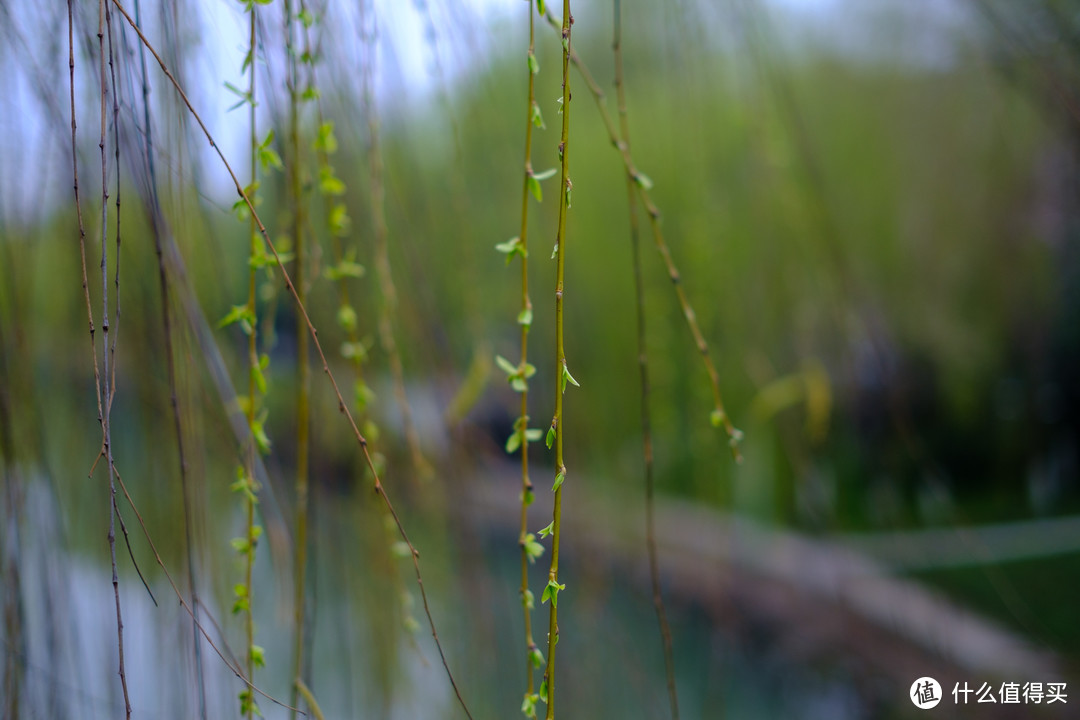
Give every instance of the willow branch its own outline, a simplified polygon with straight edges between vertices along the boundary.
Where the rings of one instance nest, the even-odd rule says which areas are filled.
[[[675,264],[660,225],[661,213],[652,200],[649,191],[650,181],[636,168],[627,145],[620,140],[618,131],[604,102],[605,95],[578,54],[571,48],[570,57],[593,97],[610,140],[620,155],[626,170],[636,185],[638,194],[649,220],[655,246],[661,255],[695,345],[701,355],[709,380],[713,399],[712,422],[725,429],[733,456],[738,463],[742,458],[739,447],[743,434],[732,423],[724,407],[719,385],[719,376],[711,357],[709,348],[697,322],[696,314],[691,306],[681,283],[681,277]],[[559,23],[549,10],[546,16],[549,25],[559,29]]]
[[[678,720],[679,716],[671,633],[661,590],[655,533],[654,508],[654,465],[651,423],[649,370],[648,364],[644,294],[641,264],[639,221],[634,177],[627,172],[626,179],[634,282],[638,355],[641,395],[641,415],[645,489],[646,543],[653,601],[661,635],[668,693],[672,719]],[[620,123],[621,141],[629,154],[630,138],[623,69],[621,0],[614,0],[614,30],[613,49],[615,68],[615,83]]]
[[[331,370],[325,353],[318,338],[318,333],[303,303],[299,302],[294,284],[283,262],[264,225],[256,212],[252,199],[245,194],[234,171],[198,113],[163,60],[131,18],[119,0],[111,0],[151,53],[195,120],[227,171],[239,196],[243,200],[273,256],[286,285],[304,319],[324,372],[337,399],[339,411],[345,416],[374,480],[374,489],[393,518],[399,533],[409,549],[426,616],[443,665],[456,696],[467,717],[472,718],[450,669],[435,626],[423,584],[419,561],[419,552],[409,539],[401,520],[388,497],[378,474],[365,438],[358,428]]]
[[[556,474],[552,528],[552,554],[545,597],[550,596],[547,666],[544,673],[547,701],[546,720],[554,720],[556,646],[559,640],[557,617],[557,596],[560,589],[558,578],[561,529],[562,480],[566,477],[563,448],[564,429],[563,396],[568,372],[564,344],[564,282],[566,251],[566,225],[570,186],[569,169],[569,114],[572,97],[569,79],[569,66],[571,54],[571,29],[573,22],[569,0],[563,0],[563,20],[561,35],[563,52],[562,69],[562,124],[559,151],[561,162],[558,229],[556,241],[556,281],[555,304],[556,342],[555,414],[552,425],[555,431]]]

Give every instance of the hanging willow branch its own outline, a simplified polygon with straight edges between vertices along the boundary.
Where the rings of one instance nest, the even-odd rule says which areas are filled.
[[[380,497],[394,521],[399,533],[409,550],[428,623],[445,671],[461,707],[467,716],[472,720],[472,716],[462,696],[449,666],[437,632],[424,587],[419,562],[419,553],[409,538],[399,516],[391,503],[377,472],[365,438],[361,433],[330,369],[327,358],[306,308],[298,299],[295,287],[281,257],[256,211],[252,200],[244,191],[232,167],[172,73],[126,10],[120,0],[112,0],[114,5],[122,15],[157,61],[163,72],[195,120],[227,171],[239,196],[247,207],[281,274],[287,289],[296,303],[298,310],[303,317],[314,347],[338,402],[339,411],[345,416],[372,475],[376,494]]]

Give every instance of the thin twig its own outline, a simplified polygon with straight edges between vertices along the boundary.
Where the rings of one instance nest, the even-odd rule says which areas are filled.
[[[639,221],[634,179],[628,172],[626,178],[634,281],[638,359],[640,376],[642,440],[645,487],[646,543],[653,600],[661,635],[668,692],[672,719],[678,720],[679,716],[671,633],[661,590],[655,534],[654,507],[654,464],[650,404],[650,390],[646,334],[646,323],[640,247]],[[621,0],[614,0],[614,30],[613,49],[615,69],[615,82],[622,143],[629,153],[630,138],[623,69]]]
[[[330,368],[316,331],[305,306],[298,301],[294,285],[277,250],[256,211],[253,202],[244,192],[231,166],[201,118],[163,60],[134,22],[119,0],[111,0],[151,53],[197,123],[229,174],[239,195],[245,202],[275,260],[290,293],[297,302],[297,308],[304,318],[324,371],[338,401],[339,410],[346,418],[374,479],[374,489],[392,516],[400,534],[409,549],[426,616],[445,671],[458,700],[467,717],[472,718],[450,669],[435,626],[423,584],[419,563],[419,552],[409,539],[401,520],[388,497],[377,472],[365,438],[359,430]]]
[[[99,425],[102,421],[103,415],[100,375],[97,359],[95,340],[95,326],[89,292],[85,245],[86,235],[81,208],[78,175],[78,159],[76,137],[77,132],[75,96],[75,73],[72,0],[68,0],[69,87],[70,91],[71,137],[74,197],[78,226],[82,285],[87,313],[93,364]]]
[[[108,38],[108,62],[112,93],[113,124],[116,183],[115,202],[116,206],[115,235],[116,253],[114,261],[114,277],[115,307],[114,320],[109,329],[112,335],[112,342],[109,350],[112,373],[109,379],[111,400],[115,399],[116,391],[116,350],[118,338],[120,313],[120,262],[121,228],[120,156],[119,113],[118,91],[115,72],[111,16],[107,4],[105,4],[105,16]],[[111,411],[111,401],[108,410]]]
[[[532,709],[532,717],[535,717],[534,698],[534,658],[539,651],[533,638],[531,616],[533,597],[529,589],[528,567],[533,560],[528,550],[528,507],[533,499],[533,486],[529,477],[528,436],[528,388],[526,384],[521,393],[520,414],[515,431],[521,435],[521,516],[519,542],[521,553],[521,584],[519,592],[524,622],[527,707]],[[534,120],[535,86],[535,35],[534,2],[529,0],[529,43],[527,60],[528,88],[521,213],[521,224],[519,237],[521,266],[521,314],[518,319],[521,329],[521,350],[520,369],[527,366],[528,335],[531,325],[532,306],[528,290],[528,229],[529,187],[533,174],[531,161]]]
[[[305,619],[307,556],[308,548],[310,411],[310,356],[307,331],[302,318],[298,316],[296,325],[297,359],[296,452],[297,461],[295,487],[296,493],[296,511],[294,547],[294,639],[292,663],[293,683],[291,694],[291,704],[298,705],[302,680]],[[298,75],[293,44],[294,13],[291,0],[284,1],[285,65],[286,84],[289,96],[288,149],[286,160],[289,205],[292,215],[291,234],[295,254],[296,292],[299,303],[305,302],[307,287],[306,246],[302,230],[304,219],[304,204],[301,194],[301,158],[299,145],[298,96],[297,87]]]
[[[255,667],[253,570],[255,559],[255,507],[257,486],[254,473],[257,440],[255,433],[256,393],[257,389],[256,374],[259,369],[257,350],[258,325],[256,311],[256,266],[252,263],[249,268],[248,309],[252,317],[248,334],[248,358],[249,362],[247,408],[246,416],[251,433],[250,441],[246,448],[246,478],[247,490],[244,494],[246,519],[246,544],[244,552],[245,568],[244,595],[244,613],[246,644],[245,654],[248,677],[253,681]],[[248,55],[250,78],[248,100],[249,110],[250,160],[250,186],[253,196],[257,191],[257,178],[256,91],[257,48],[256,41],[257,16],[255,3],[251,3],[247,9],[250,16]],[[253,213],[249,225],[250,245],[250,257],[255,258],[261,250]],[[249,720],[253,720],[256,704],[249,692],[241,698],[241,707]]]
[[[546,720],[554,719],[555,667],[556,646],[559,640],[559,630],[557,622],[557,596],[562,587],[558,582],[561,523],[562,480],[566,478],[563,449],[564,428],[563,395],[568,374],[564,343],[564,277],[566,250],[566,226],[570,187],[569,168],[569,113],[572,97],[569,79],[569,66],[571,50],[571,28],[574,22],[570,7],[570,0],[563,0],[563,23],[561,28],[562,50],[562,125],[559,152],[561,160],[558,231],[556,241],[556,281],[555,304],[556,345],[555,410],[552,427],[555,431],[556,475],[552,528],[552,554],[545,597],[550,597],[547,664],[544,675],[546,690]]]
[[[125,666],[122,617],[115,547],[115,516],[113,510],[116,504],[115,475],[113,471],[110,420],[113,391],[109,369],[110,357],[109,332],[107,228],[108,206],[108,177],[106,132],[107,128],[106,111],[108,87],[106,79],[105,32],[106,0],[99,0],[98,36],[100,81],[100,137],[99,142],[102,184],[101,237],[102,319],[103,363],[102,367],[104,380],[102,384],[104,412],[102,417],[103,449],[108,465],[110,500],[109,518],[107,539],[109,544],[115,605],[120,678],[125,706],[125,716],[130,719],[131,709]]]

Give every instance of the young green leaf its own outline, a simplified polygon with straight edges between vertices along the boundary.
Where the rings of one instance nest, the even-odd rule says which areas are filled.
[[[509,454],[513,453],[521,447],[521,432],[516,431],[510,435],[505,445],[505,451]]]
[[[367,349],[360,341],[353,342],[343,342],[341,348],[341,354],[343,358],[356,360],[359,364],[367,361]]]
[[[321,124],[318,130],[314,144],[315,150],[320,150],[328,155],[333,154],[337,151],[338,147],[337,141],[334,132],[334,125],[332,121],[328,121]]]
[[[515,237],[507,241],[496,245],[495,248],[500,252],[506,254],[506,264],[509,265],[515,255],[520,254],[525,258],[527,254],[519,238]]]
[[[564,361],[562,370],[561,381],[561,392],[565,393],[566,386],[568,382],[579,388],[580,384],[573,377],[570,373],[567,366]]]
[[[639,186],[645,190],[649,190],[653,188],[653,183],[649,177],[643,173],[637,171],[634,176],[634,180]]]
[[[319,172],[319,186],[320,192],[324,195],[331,195],[335,196],[344,195],[346,188],[344,182],[335,176],[334,169],[330,166],[323,166]]]
[[[719,428],[723,424],[725,417],[725,413],[718,408],[712,411],[710,415],[710,421],[713,427]]]
[[[525,326],[531,326],[533,317],[533,313],[531,308],[524,308],[519,314],[517,318],[518,324]]]
[[[542,652],[536,647],[532,647],[529,652],[530,658],[535,668],[539,668],[543,665],[544,659]]]
[[[276,151],[268,147],[258,148],[258,157],[260,165],[264,171],[268,170],[272,168],[283,171],[284,167],[281,159]]]
[[[550,598],[553,607],[557,607],[557,597],[559,592],[565,589],[565,584],[559,584],[553,580],[549,580],[542,595],[542,604]]]
[[[529,189],[538,202],[542,202],[542,189],[539,181],[535,175],[529,174],[527,180]]]
[[[546,445],[548,449],[551,449],[553,443],[556,438],[556,429],[554,423],[549,429],[546,436]]]
[[[529,533],[525,537],[523,545],[530,563],[534,563],[536,559],[543,555],[544,551],[543,545],[538,542],[533,534]]]
[[[267,393],[267,382],[262,367],[256,366],[250,366],[250,376],[259,392],[264,395]]]
[[[526,440],[529,442],[536,442],[540,440],[543,436],[543,431],[539,429],[527,429],[526,432]]]
[[[544,703],[548,703],[548,685],[546,677],[542,682],[540,687],[539,694],[540,698]]]
[[[535,55],[531,51],[528,55],[528,65],[530,73],[534,74],[538,74],[539,70],[539,63]]]
[[[362,278],[366,271],[364,267],[358,263],[344,257],[336,266],[327,267],[324,271],[324,275],[329,279],[335,281],[348,277],[355,278]]]
[[[511,376],[518,374],[518,368],[501,355],[496,355],[495,361],[499,368]]]
[[[539,697],[536,693],[526,693],[521,706],[521,712],[528,718],[536,718],[536,703]]]
[[[548,525],[540,530],[539,531],[539,535],[541,538],[545,538],[553,532],[554,521]]]
[[[337,204],[331,210],[327,221],[331,231],[334,235],[340,237],[346,235],[351,224],[351,218],[348,216],[345,204]]]
[[[527,609],[531,610],[535,608],[534,601],[534,595],[530,590],[526,589],[524,593],[523,604]]]
[[[530,172],[528,176],[528,184],[530,190],[538,202],[542,201],[541,181],[551,178],[558,171],[554,168],[549,169],[539,173]]]
[[[355,400],[358,410],[362,413],[375,398],[375,394],[367,384],[359,379],[354,386],[354,394]],[[365,435],[369,434],[365,430]]]
[[[252,97],[250,93],[242,90],[229,82],[224,83],[225,88],[241,99],[226,111],[229,112],[243,105],[252,101]]]
[[[561,470],[557,473],[553,484],[552,493],[558,491],[565,479],[565,471]]]
[[[532,105],[532,121],[535,126],[542,129],[546,128],[539,105],[534,101]]]
[[[251,423],[252,434],[256,443],[257,448],[261,454],[265,455],[269,454],[271,446],[271,442],[266,433],[264,425],[267,413],[265,410],[260,416]]]
[[[357,313],[351,305],[341,305],[338,310],[337,319],[338,325],[347,332],[351,332],[356,329],[357,321]]]

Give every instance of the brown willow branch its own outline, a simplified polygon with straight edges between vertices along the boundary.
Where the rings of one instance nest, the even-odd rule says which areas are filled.
[[[114,63],[114,55],[111,16],[107,4],[105,4],[105,16],[108,39],[108,62],[112,93],[113,126],[116,176],[116,219],[115,224],[116,254],[114,262],[115,311],[113,324],[110,329],[112,333],[112,342],[109,352],[112,365],[112,373],[108,380],[111,386],[110,391],[111,399],[115,399],[117,363],[115,359],[121,309],[120,304],[120,262],[121,228],[120,157],[119,111],[118,93]],[[111,400],[108,410],[111,411]]]
[[[78,158],[76,136],[77,131],[75,97],[73,22],[72,1],[68,0],[69,85],[70,93],[71,135],[74,199],[78,223],[82,284],[87,312],[98,414],[99,425],[103,424],[103,406],[101,392],[101,377],[96,354],[95,329],[91,300],[89,294],[85,244],[86,235],[81,208],[78,177]],[[104,446],[104,434],[102,443]]]
[[[130,558],[138,576],[153,603],[156,607],[160,606],[154,594],[144,576],[135,558],[129,535],[121,513],[114,496],[112,506],[113,510],[119,523]]]
[[[108,464],[110,503],[107,539],[109,545],[115,605],[120,678],[124,700],[126,718],[131,719],[131,708],[125,666],[122,617],[115,547],[115,516],[113,510],[116,504],[115,474],[113,468],[110,420],[113,388],[110,382],[110,378],[107,240],[108,192],[106,136],[106,98],[108,91],[106,76],[106,60],[104,43],[106,6],[106,0],[99,0],[98,36],[100,81],[100,135],[99,142],[102,184],[101,237],[102,319],[103,363],[102,367],[104,379],[102,390],[103,394],[104,413],[102,417],[103,449]]]
[[[95,338],[95,326],[88,286],[88,281],[85,246],[86,234],[81,209],[78,176],[78,160],[76,138],[75,71],[73,31],[73,20],[72,1],[68,0],[69,81],[70,95],[72,164],[73,170],[74,198],[78,224],[82,282],[87,313],[95,381],[99,425],[102,421],[103,415],[100,374],[97,360]]]
[[[563,586],[558,583],[559,555],[560,551],[562,484],[566,476],[563,449],[564,426],[563,407],[563,396],[569,372],[567,366],[564,343],[564,283],[566,248],[566,226],[570,187],[569,168],[569,113],[572,97],[569,79],[569,67],[571,52],[571,28],[574,22],[570,7],[570,0],[563,0],[563,23],[561,28],[562,56],[562,117],[561,140],[558,147],[561,163],[558,229],[556,243],[557,254],[555,304],[556,344],[555,413],[551,426],[555,431],[556,461],[553,518],[551,526],[552,550],[548,581],[542,599],[550,597],[547,664],[544,675],[544,685],[546,689],[546,720],[554,720],[555,664],[556,647],[559,640],[559,631],[557,621],[557,595]]]
[[[162,318],[171,409],[177,447],[184,517],[184,529],[189,588],[192,599],[192,640],[199,701],[199,717],[203,720],[207,719],[207,708],[201,646],[198,629],[199,606],[193,548],[191,499],[181,416],[177,390],[177,378],[169,295],[169,284],[162,242],[162,211],[157,191],[150,112],[148,73],[144,48],[140,43],[139,54],[142,100],[143,104],[145,168],[149,182],[148,197],[151,207],[149,214],[151,228],[154,238],[162,305]],[[139,0],[135,0],[136,21],[141,25]]]
[[[668,694],[672,719],[678,720],[679,714],[671,633],[661,590],[655,533],[654,509],[654,465],[650,402],[650,389],[646,334],[645,304],[641,264],[639,221],[634,177],[627,172],[626,178],[631,244],[633,263],[637,340],[641,395],[641,416],[645,490],[646,543],[653,601],[661,636]],[[614,28],[613,49],[615,69],[615,84],[620,122],[621,140],[628,153],[630,149],[630,138],[623,68],[621,0],[614,0]]]
[[[365,438],[360,432],[338,386],[318,337],[318,333],[309,316],[306,307],[298,300],[295,288],[278,252],[256,211],[251,199],[245,194],[231,166],[201,118],[161,57],[130,16],[119,0],[112,0],[116,8],[125,18],[147,49],[151,53],[197,123],[229,174],[240,197],[244,202],[258,226],[259,231],[274,257],[288,290],[297,304],[298,311],[302,314],[325,373],[338,401],[339,411],[344,414],[360,448],[374,480],[374,489],[390,513],[403,540],[409,549],[426,616],[443,665],[456,696],[467,717],[472,718],[448,665],[445,653],[439,640],[423,584],[419,563],[419,552],[408,537],[402,522],[388,497],[377,472]]]
[[[711,357],[708,345],[698,325],[695,312],[691,306],[681,283],[681,277],[671,255],[660,225],[661,212],[652,200],[648,190],[650,182],[635,166],[628,147],[619,139],[619,134],[604,102],[605,95],[578,54],[572,50],[570,57],[594,99],[611,143],[620,154],[627,172],[632,178],[649,219],[654,242],[663,259],[669,278],[672,282],[681,309],[696,346],[702,357],[710,383],[714,406],[711,417],[713,424],[723,427],[729,439],[730,448],[736,462],[741,462],[742,458],[739,448],[743,433],[733,425],[724,407],[719,385],[719,376]],[[549,10],[546,16],[549,25],[557,29],[561,27]]]

